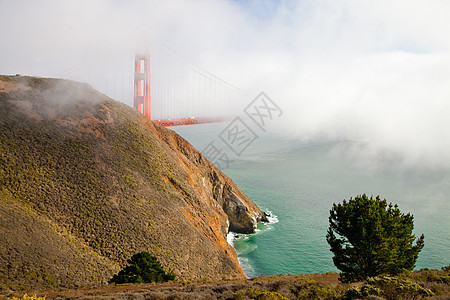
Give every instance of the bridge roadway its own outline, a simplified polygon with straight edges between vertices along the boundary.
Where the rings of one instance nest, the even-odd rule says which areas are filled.
[[[165,127],[179,126],[192,125],[202,124],[209,123],[214,123],[221,122],[231,119],[228,117],[194,117],[190,118],[178,119],[156,120],[152,120],[155,122]]]

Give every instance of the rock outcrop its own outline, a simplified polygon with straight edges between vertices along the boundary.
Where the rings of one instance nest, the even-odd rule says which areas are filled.
[[[190,176],[190,180],[199,192],[202,188],[206,192],[205,199],[210,198],[214,199],[222,208],[228,217],[229,225],[229,231],[240,233],[254,233],[257,223],[262,221],[267,222],[266,214],[259,209],[250,198],[237,187],[235,183],[220,170],[212,164],[196,149],[180,136],[160,126],[155,126],[156,132],[153,132],[172,149],[177,156],[179,164],[183,167]]]
[[[104,284],[134,253],[145,250],[156,256],[166,268],[171,268],[180,280],[245,278],[237,259],[235,251],[226,241],[228,231],[247,233],[253,232],[257,222],[265,220],[265,214],[222,172],[213,165],[198,151],[176,133],[146,119],[136,111],[99,93],[87,85],[64,80],[0,75],[0,289],[45,288],[54,286],[69,287]]]

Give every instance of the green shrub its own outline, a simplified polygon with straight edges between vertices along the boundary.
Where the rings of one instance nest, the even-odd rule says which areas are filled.
[[[364,284],[366,285],[362,286],[360,290],[361,296],[380,296],[382,292],[380,288],[373,286],[369,284]]]
[[[354,288],[352,288],[347,290],[345,296],[342,298],[348,300],[356,299],[360,299],[362,296],[360,289]]]
[[[341,270],[341,281],[350,282],[362,280],[382,274],[396,275],[406,270],[413,270],[419,253],[424,246],[424,236],[422,235],[417,239],[412,233],[414,226],[413,217],[410,213],[406,214],[401,213],[397,206],[379,198],[368,197],[364,194],[338,204],[334,204],[330,211],[329,224],[330,224],[326,238],[334,255],[333,261],[337,268]]]
[[[381,290],[381,295],[387,299],[413,299],[423,297],[430,297],[435,294],[430,290],[425,288],[420,285],[401,278],[388,276],[379,276],[381,277],[368,278],[367,283],[376,287]]]
[[[175,276],[172,271],[165,272],[158,260],[153,256],[147,252],[141,252],[132,256],[128,261],[128,265],[117,274],[113,276],[109,283],[123,284],[124,283],[139,283],[162,282],[170,281],[175,279]]]

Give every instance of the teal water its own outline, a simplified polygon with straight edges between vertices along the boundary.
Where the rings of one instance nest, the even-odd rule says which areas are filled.
[[[397,203],[402,212],[411,212],[415,218],[415,234],[425,234],[425,246],[419,256],[416,268],[440,268],[450,264],[450,170],[400,166],[395,160],[381,157],[369,160],[360,159],[346,154],[359,142],[349,141],[323,141],[303,142],[266,135],[261,137],[239,157],[233,157],[233,162],[224,171],[261,208],[272,213],[279,221],[273,224],[258,224],[258,233],[251,235],[240,235],[232,241],[244,271],[248,277],[278,274],[292,274],[337,271],[332,262],[332,256],[325,238],[328,225],[329,211],[333,203],[364,193],[371,195],[379,195],[390,202]],[[176,130],[201,151],[214,138],[221,126],[216,127],[181,127]]]

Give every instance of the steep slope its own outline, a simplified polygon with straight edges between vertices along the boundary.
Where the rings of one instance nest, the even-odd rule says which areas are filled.
[[[165,267],[170,267],[180,279],[223,278],[244,278],[234,250],[226,241],[228,230],[239,232],[253,232],[257,221],[265,220],[265,215],[234,183],[187,142],[175,133],[147,120],[134,110],[99,93],[87,85],[63,80],[13,76],[0,76],[0,288],[42,288],[52,286],[70,287],[105,283],[133,253],[145,250],[156,256]]]

